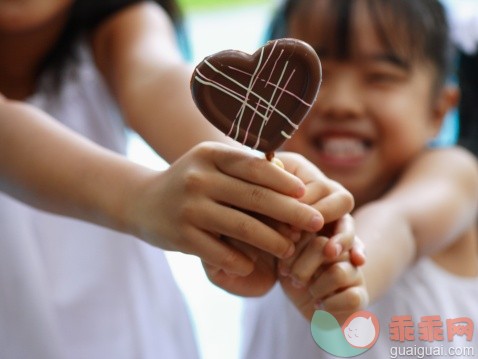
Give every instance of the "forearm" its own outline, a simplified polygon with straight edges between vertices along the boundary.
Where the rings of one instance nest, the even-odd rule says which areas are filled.
[[[55,213],[85,220],[119,230],[125,230],[127,226],[124,217],[125,207],[130,199],[126,193],[131,193],[139,178],[149,175],[149,171],[129,161],[86,140],[64,127],[42,112],[24,104],[6,101],[0,104],[0,190],[30,205]]]
[[[367,252],[367,262],[364,269],[367,284],[373,301],[394,283],[418,257],[432,255],[444,249],[458,240],[464,232],[476,223],[478,200],[478,172],[475,160],[471,155],[460,149],[428,151],[413,163],[390,191],[382,199],[364,206],[354,213],[358,235],[364,242]]]
[[[391,206],[401,213],[412,229],[417,249],[417,256],[430,255],[439,251],[450,245],[475,223],[478,210],[478,168],[475,158],[465,150],[458,148],[450,148],[439,150],[431,150],[426,152],[412,164],[391,191],[383,198],[383,202]]]
[[[364,275],[371,302],[373,302],[386,292],[390,287],[406,270],[413,262],[417,255],[417,247],[413,233],[409,223],[395,208],[389,207],[381,203],[375,203],[361,208],[354,213],[355,225],[357,235],[364,243],[366,250],[366,261],[363,267]]]
[[[129,125],[136,131],[164,158],[170,162],[176,159],[196,144],[205,141],[233,142],[208,122],[201,114],[192,100],[189,85],[193,68],[182,59],[176,41],[173,26],[165,13],[156,5],[144,3],[126,9],[115,16],[96,30],[93,37],[93,43],[96,61],[117,98]]]
[[[124,94],[121,106],[124,110],[128,122],[156,152],[169,162],[173,162],[194,146],[205,141],[214,141],[238,145],[208,122],[199,112],[192,100],[188,85],[190,74],[184,67],[185,65],[177,64],[164,74],[158,75],[149,82],[138,83],[134,86],[130,86]]]

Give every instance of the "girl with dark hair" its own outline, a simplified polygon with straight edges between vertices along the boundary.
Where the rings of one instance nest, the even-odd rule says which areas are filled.
[[[280,284],[262,298],[248,299],[244,313],[243,358],[311,359],[358,355],[358,345],[362,350],[361,358],[416,357],[426,351],[426,357],[439,358],[466,348],[476,353],[478,346],[463,335],[453,336],[455,327],[448,325],[448,320],[463,319],[459,326],[471,333],[478,316],[476,301],[478,294],[478,167],[475,159],[468,151],[456,147],[437,149],[427,146],[440,130],[446,113],[457,104],[457,91],[446,83],[449,66],[449,38],[445,12],[438,0],[290,0],[285,3],[278,22],[272,27],[279,35],[298,38],[311,44],[320,56],[323,68],[323,83],[316,102],[294,137],[283,145],[285,150],[298,152],[313,162],[329,177],[344,185],[354,196],[356,206],[352,214],[357,234],[366,246],[367,262],[360,269],[347,262],[325,263],[320,253],[328,238],[309,236],[297,243],[297,250],[291,258],[279,261]],[[380,334],[371,323],[347,332],[329,322],[313,333],[330,355],[315,342],[311,334],[311,319],[318,308],[335,316],[342,326],[351,314],[366,308],[379,318]],[[370,333],[380,335],[374,345]]]
[[[254,263],[248,256],[221,239],[222,235],[246,242],[281,258],[290,255],[294,249],[292,240],[254,218],[248,211],[254,211],[303,230],[316,231],[324,224],[321,212],[298,200],[311,186],[318,185],[325,200],[331,195],[339,217],[351,209],[352,201],[349,192],[322,176],[316,168],[299,156],[283,155],[285,167],[311,178],[307,186],[298,178],[243,150],[213,142],[198,144],[206,140],[225,141],[224,136],[201,117],[191,98],[189,89],[190,69],[180,56],[172,24],[164,8],[173,16],[178,15],[173,1],[26,0],[0,2],[0,94],[0,142],[0,357],[45,359],[92,358],[197,358],[197,352],[193,333],[182,297],[173,279],[163,252],[156,247],[193,254],[227,274],[246,275],[254,271]],[[174,163],[165,171],[157,172],[129,162],[122,157],[126,148],[126,126],[133,128],[165,159]],[[311,204],[320,205],[320,198],[314,198]]]

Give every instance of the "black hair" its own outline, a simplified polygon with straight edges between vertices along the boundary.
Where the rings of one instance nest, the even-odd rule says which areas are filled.
[[[147,0],[75,0],[69,12],[69,16],[61,34],[52,49],[43,60],[40,65],[37,72],[38,77],[47,70],[52,74],[51,90],[56,90],[61,83],[63,72],[68,61],[77,61],[77,54],[75,53],[76,43],[80,36],[93,29],[104,20],[113,14],[132,4],[139,3]],[[182,14],[178,5],[174,0],[149,0],[161,6],[168,14],[171,18],[175,26],[178,33],[182,32]]]
[[[460,128],[459,133],[459,144],[465,147],[478,156],[478,108],[477,104],[478,98],[478,53],[473,54],[461,54],[459,64],[459,83],[461,91],[461,97],[459,107]]]
[[[393,52],[399,51],[403,53],[397,55],[406,55],[410,60],[414,59],[427,60],[437,69],[437,84],[442,85],[451,73],[453,53],[449,37],[449,29],[445,9],[438,0],[362,0],[366,5],[373,22],[384,46]],[[310,10],[308,5],[318,1],[327,1],[327,22],[331,21],[331,30],[335,35],[330,37],[331,44],[327,44],[335,57],[344,58],[350,55],[349,50],[350,39],[353,35],[350,30],[353,8],[356,4],[357,0],[286,0],[278,10],[273,18],[269,28],[269,38],[276,38],[288,36],[290,21],[293,16],[300,20],[301,26],[313,26],[310,22]],[[399,44],[403,48],[398,48]]]

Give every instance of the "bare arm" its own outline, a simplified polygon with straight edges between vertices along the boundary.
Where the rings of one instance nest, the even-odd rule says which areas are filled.
[[[280,220],[303,229],[318,230],[323,222],[318,212],[297,200],[305,191],[303,182],[267,161],[259,159],[247,152],[217,143],[204,143],[189,151],[164,172],[157,172],[138,165],[81,137],[53,120],[50,116],[30,106],[17,102],[0,99],[0,190],[26,203],[47,211],[88,221],[132,234],[157,247],[193,254],[228,272],[246,275],[252,271],[253,263],[245,255],[218,239],[223,234],[254,245],[281,258],[290,255],[294,245],[291,241],[261,222],[234,208],[238,207],[260,213],[265,211]],[[246,178],[256,178],[255,184],[248,182]]]
[[[411,165],[403,176],[385,196],[358,209],[354,213],[356,234],[363,240],[367,253],[365,265],[361,268],[354,267],[347,261],[340,261],[322,268],[320,259],[322,247],[313,243],[301,254],[284,262],[293,262],[291,277],[301,279],[299,287],[293,285],[288,278],[283,278],[282,285],[289,297],[306,318],[310,318],[318,305],[343,320],[352,313],[365,307],[371,301],[378,299],[413,263],[420,256],[435,254],[463,240],[463,235],[476,225],[478,201],[478,168],[475,158],[464,150],[457,148],[427,151]],[[321,273],[317,279],[313,279],[312,273]],[[319,243],[320,237],[315,239]]]
[[[464,150],[457,148],[432,150],[425,153],[411,165],[404,175],[389,193],[380,200],[364,206],[357,210],[354,214],[358,236],[363,240],[367,249],[367,262],[363,269],[372,302],[387,290],[391,285],[419,256],[433,254],[445,248],[476,223],[478,200],[478,170],[475,158]]]
[[[30,106],[14,101],[0,100],[0,190],[41,209],[78,218],[117,229],[124,229],[122,214],[126,203],[131,199],[127,197],[130,188],[134,188],[139,180],[149,175],[151,171],[128,161],[116,154],[92,143],[59,124],[46,114]],[[113,183],[110,178],[116,178]]]
[[[215,141],[235,143],[206,121],[197,109],[192,99],[189,86],[192,67],[183,61],[179,52],[172,24],[167,15],[159,6],[145,2],[127,8],[104,23],[94,32],[93,43],[96,61],[117,98],[129,125],[136,131],[164,158],[169,162],[173,161],[194,145],[203,141]]]

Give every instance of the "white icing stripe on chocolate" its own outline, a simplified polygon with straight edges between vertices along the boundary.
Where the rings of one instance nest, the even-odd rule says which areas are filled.
[[[281,82],[286,70],[288,65],[288,61],[286,61],[283,68],[276,86],[275,86],[269,102],[269,105],[266,111],[266,114],[267,118],[261,125],[257,140],[253,148],[255,149],[258,147],[262,134],[263,129],[272,115],[274,109],[277,108],[277,105],[280,99],[280,95],[278,98],[275,103],[273,107],[271,109],[271,103],[273,100],[276,92]],[[276,64],[279,59],[279,57],[276,60]],[[294,72],[294,70],[291,75],[292,76]],[[285,86],[286,87],[288,82],[287,82]],[[281,53],[280,57],[282,55],[282,51]],[[271,71],[271,75],[272,77],[272,73]],[[269,113],[268,117],[267,113]]]
[[[249,83],[243,103],[240,108],[239,113],[239,117],[237,121],[236,128],[236,135],[234,139],[237,140],[240,132],[240,124],[247,104],[249,100],[249,96],[257,80],[258,76],[255,76],[262,71],[261,66],[264,52],[264,48],[262,48],[260,54],[259,60],[257,65],[250,79]],[[248,129],[252,123],[252,119],[253,119],[255,114],[258,110],[258,104],[255,110],[252,114],[251,118],[251,122]],[[246,131],[244,138],[244,144],[248,136],[249,131]],[[264,119],[262,123],[267,122],[267,119]],[[236,121],[236,119],[233,123],[233,127]],[[255,145],[254,149],[258,147]],[[259,136],[260,139],[260,133]],[[264,65],[265,66],[266,62]]]
[[[226,78],[240,87],[245,90],[247,90],[247,87],[218,69],[211,64],[205,60],[204,63],[210,67],[214,71],[218,73],[222,76]],[[219,89],[225,93],[229,95],[234,92],[232,90],[221,84],[208,78],[203,76],[206,80],[200,81],[203,84],[208,85],[215,84],[221,86],[212,86]],[[296,129],[299,127],[293,122],[283,113],[275,107],[273,105],[273,111],[285,119],[290,125]],[[270,105],[269,101],[265,100],[265,99],[255,92],[251,93],[266,104]],[[254,109],[251,105],[247,104],[250,109],[254,111]],[[259,114],[264,120],[265,116],[260,113]],[[238,99],[237,97],[232,96],[233,98]],[[243,99],[239,100],[239,101],[243,102]],[[241,98],[245,97],[242,94]]]
[[[238,101],[242,103],[244,95],[242,95],[236,92],[229,89],[217,82],[207,78],[200,74],[202,76],[205,78],[204,80],[196,75],[195,79],[197,81],[206,86],[209,86],[213,87],[222,92],[225,93]],[[250,108],[253,112],[255,109],[252,105],[248,104],[245,105]],[[264,119],[266,115],[264,115],[258,111],[257,114]],[[200,73],[198,70],[196,72]]]
[[[286,138],[289,139],[292,137],[291,135],[286,133],[287,132],[281,131],[281,135]]]
[[[226,74],[216,68],[208,62],[204,60],[204,63],[208,65],[212,70],[223,76],[243,89],[247,91],[247,87],[242,84]],[[290,120],[287,116],[278,109],[274,107],[273,109],[276,113],[282,117],[293,127],[298,126]],[[269,101],[268,101],[261,96],[255,92],[251,93],[267,105],[270,105]],[[223,85],[221,86],[229,92],[223,91],[227,94],[232,91]],[[215,83],[220,85],[221,84],[210,79],[206,78],[207,81]],[[250,109],[255,110],[251,105],[247,105]],[[260,113],[260,117],[264,118],[266,117]],[[245,95],[241,95],[242,99]],[[243,99],[239,101],[243,102]]]
[[[300,97],[294,93],[285,89],[280,89],[286,94],[291,96],[304,105],[311,108],[312,104],[305,101]],[[251,74],[247,72],[237,68],[233,67],[229,67],[229,68],[245,75],[251,76]],[[268,82],[264,79],[260,78],[258,79],[266,84],[266,85],[277,86],[276,84]]]
[[[229,65],[228,69],[238,72],[250,77],[247,86],[217,68],[207,60],[203,60],[206,66],[240,88],[245,90],[245,94],[234,90],[225,84],[207,77],[197,69],[195,79],[200,83],[206,86],[210,86],[220,91],[241,103],[239,108],[227,134],[229,137],[234,132],[233,140],[238,140],[241,134],[241,126],[244,116],[246,108],[251,109],[251,116],[241,143],[245,144],[249,136],[251,127],[257,114],[262,119],[257,136],[256,141],[252,148],[256,149],[260,145],[263,130],[274,113],[285,119],[290,126],[296,130],[299,124],[294,123],[290,118],[278,109],[278,105],[283,95],[291,96],[300,103],[305,106],[310,108],[312,104],[305,101],[298,95],[287,89],[288,86],[295,72],[295,68],[291,71],[283,85],[282,84],[288,70],[289,61],[285,61],[277,82],[271,82],[277,67],[284,52],[282,48],[279,55],[275,56],[275,60],[267,79],[261,77],[262,73],[270,61],[276,49],[277,42],[275,41],[264,62],[264,54],[265,48],[261,48],[257,64],[252,74]],[[274,86],[269,101],[253,90],[258,81],[263,82],[265,87],[270,86]],[[290,135],[282,129],[281,135],[286,138],[290,138]]]

